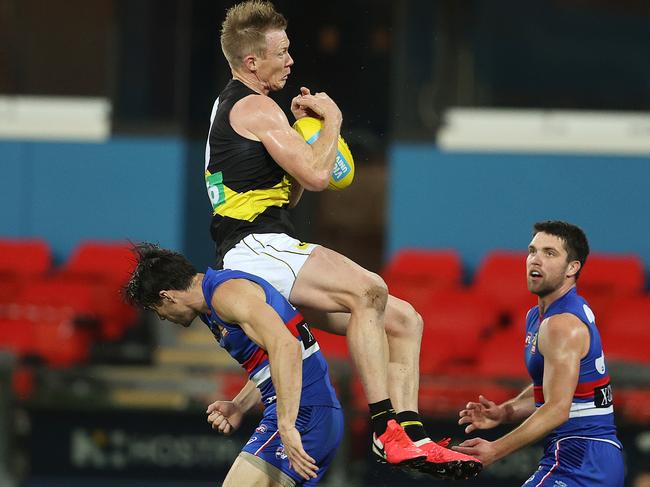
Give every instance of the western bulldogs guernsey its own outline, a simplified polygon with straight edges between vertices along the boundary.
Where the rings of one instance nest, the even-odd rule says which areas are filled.
[[[545,452],[537,472],[526,481],[525,485],[539,486],[622,487],[624,468],[621,452],[622,446],[616,435],[613,410],[613,399],[609,376],[599,333],[595,323],[595,316],[584,299],[578,295],[575,287],[550,305],[544,316],[540,316],[539,307],[531,308],[526,319],[526,339],[525,358],[528,371],[533,380],[535,405],[539,407],[544,404],[543,389],[544,358],[539,352],[537,344],[539,327],[543,320],[553,315],[569,313],[578,317],[589,328],[590,342],[588,353],[580,362],[578,382],[573,398],[568,420],[553,431],[545,438]]]
[[[275,403],[276,393],[271,379],[268,353],[251,340],[237,324],[228,323],[221,320],[211,306],[211,299],[217,287],[227,280],[242,278],[255,282],[264,289],[267,303],[277,312],[293,335],[300,341],[302,346],[303,366],[302,391],[300,406],[327,406],[340,408],[335,392],[330,382],[327,363],[321,353],[318,344],[300,313],[274,288],[260,277],[240,271],[228,270],[214,270],[210,268],[206,271],[202,286],[204,298],[210,309],[210,314],[201,316],[221,345],[233,358],[239,362],[249,375],[249,379],[260,389],[265,407]]]
[[[544,395],[542,389],[542,382],[544,374],[544,358],[537,349],[537,334],[541,321],[551,316],[564,313],[570,313],[576,316],[589,328],[590,341],[588,354],[580,361],[580,371],[568,421],[560,426],[547,437],[547,442],[568,436],[582,436],[609,440],[620,447],[620,443],[616,435],[616,427],[614,423],[614,409],[612,393],[607,366],[594,315],[586,301],[578,295],[575,287],[550,305],[544,316],[540,318],[538,305],[530,310],[526,319],[526,366],[533,381],[536,407],[544,405]]]

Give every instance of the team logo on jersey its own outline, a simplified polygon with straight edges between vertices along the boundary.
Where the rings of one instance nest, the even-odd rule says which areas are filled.
[[[258,433],[265,433],[267,430],[267,426],[264,424],[260,424],[256,429],[255,431]]]
[[[229,333],[229,331],[215,320],[211,320],[211,328],[213,332],[218,341],[221,341],[221,339],[226,337]]]
[[[525,340],[525,345],[528,346],[532,341],[533,336],[532,332],[528,332],[526,337]]]

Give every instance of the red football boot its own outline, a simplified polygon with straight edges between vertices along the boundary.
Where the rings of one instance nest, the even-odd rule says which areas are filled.
[[[403,466],[415,468],[420,468],[426,461],[428,457],[428,453],[417,447],[408,436],[402,427],[394,420],[388,420],[386,431],[379,438],[373,433],[373,440],[372,451],[378,457],[378,461],[397,466]]]
[[[451,480],[462,480],[471,478],[477,476],[482,469],[482,464],[478,459],[446,448],[449,443],[448,438],[437,443],[430,441],[426,443],[419,445],[419,448],[427,453],[427,461],[417,469],[420,471],[432,475],[439,478]]]

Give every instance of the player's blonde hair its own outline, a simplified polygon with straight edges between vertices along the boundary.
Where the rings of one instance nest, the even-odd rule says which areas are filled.
[[[228,9],[221,31],[221,44],[222,50],[230,66],[235,67],[239,66],[247,55],[253,54],[264,58],[266,50],[266,33],[273,30],[285,30],[288,22],[283,15],[276,11],[271,2],[260,0],[250,0],[238,4]]]

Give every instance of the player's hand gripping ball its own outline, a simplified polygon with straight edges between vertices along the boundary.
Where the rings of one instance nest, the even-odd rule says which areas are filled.
[[[351,184],[353,180],[355,171],[353,158],[347,144],[343,138],[339,134],[336,159],[331,177],[329,183],[329,189],[339,190],[345,188]],[[294,123],[293,127],[304,139],[310,145],[319,138],[321,129],[323,124],[322,120],[311,117],[304,117],[299,119]]]

